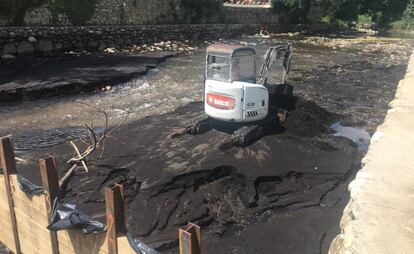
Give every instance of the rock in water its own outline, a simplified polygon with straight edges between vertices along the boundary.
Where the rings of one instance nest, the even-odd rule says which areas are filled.
[[[30,43],[34,43],[38,41],[37,40],[34,36],[30,36],[29,35],[28,40]]]
[[[4,54],[6,55],[2,55],[1,58],[1,59],[5,60],[9,60],[17,58],[13,55],[9,54]]]
[[[39,43],[39,50],[43,52],[49,52],[53,50],[53,43],[51,41],[47,40],[40,40]]]
[[[16,52],[16,48],[14,44],[10,43],[8,44],[6,44],[3,48],[3,54],[7,55],[8,54],[15,54]]]
[[[18,45],[17,52],[19,54],[29,54],[34,52],[34,48],[32,44],[28,42],[24,41],[22,42]]]

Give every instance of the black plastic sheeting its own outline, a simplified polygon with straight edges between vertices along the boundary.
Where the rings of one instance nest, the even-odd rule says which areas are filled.
[[[25,193],[33,195],[42,195],[44,192],[44,188],[36,185],[32,183],[31,182],[20,175],[18,173],[17,177],[18,183],[20,190],[24,192]],[[0,168],[0,175],[3,175],[3,170],[4,169]]]
[[[44,192],[44,188],[36,185],[32,183],[23,177],[19,175],[17,175],[17,176],[19,187],[24,193],[32,194],[33,195],[42,195]]]
[[[143,243],[143,242],[133,238],[131,234],[129,233],[127,233],[127,238],[130,245],[137,253],[146,254],[160,254],[159,252],[149,247]]]
[[[85,234],[92,234],[106,231],[106,224],[94,220],[87,215],[77,210],[75,205],[71,204],[66,204],[59,201],[59,196],[54,200],[53,209],[53,215],[50,224],[47,228],[52,231],[75,229],[79,229]],[[23,177],[18,175],[19,188],[25,193],[33,195],[42,195],[45,189],[32,183]],[[131,234],[127,233],[128,242],[135,251],[140,254],[159,254],[159,252],[149,247],[141,241],[132,237]]]
[[[75,209],[75,205],[59,203],[57,198],[54,203],[53,215],[51,223],[48,227],[49,230],[55,231],[71,229],[80,229],[83,233],[88,234],[102,232],[106,231],[106,225],[100,222],[92,220],[90,217],[79,211]],[[131,246],[137,253],[144,254],[160,254],[157,251],[147,246],[143,242],[133,238],[128,232],[127,235],[128,241]]]
[[[106,225],[100,222],[92,220],[89,216],[77,210],[76,209],[75,205],[62,203],[56,198],[53,205],[53,214],[50,225],[48,227],[49,230],[55,231],[73,229],[80,229],[83,233],[88,234],[102,232],[106,231]]]

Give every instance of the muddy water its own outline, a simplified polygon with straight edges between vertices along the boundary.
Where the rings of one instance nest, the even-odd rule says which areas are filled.
[[[200,112],[201,104],[191,104],[173,113],[160,114],[201,99],[204,55],[203,50],[191,53],[168,60],[151,71],[147,76],[132,80],[109,91],[68,97],[52,98],[1,107],[0,114],[2,118],[1,133],[14,132],[21,161],[27,161],[27,168],[34,168],[38,156],[58,153],[61,166],[72,153],[70,147],[58,144],[82,134],[81,125],[94,119],[95,127],[101,124],[94,109],[78,102],[87,103],[107,110],[113,124],[128,115],[127,125],[110,140],[104,156],[91,158],[90,174],[79,172],[69,184],[65,200],[76,204],[95,218],[100,219],[103,213],[102,188],[116,182],[122,182],[126,187],[128,203],[128,226],[135,236],[168,252],[174,253],[177,227],[187,221],[194,221],[203,226],[203,244],[206,253],[326,253],[333,236],[337,234],[340,216],[348,198],[346,189],[366,148],[369,136],[382,121],[399,80],[404,74],[410,51],[410,41],[381,38],[277,38],[271,39],[242,38],[242,42],[256,48],[259,56],[263,55],[268,46],[278,41],[295,41],[295,52],[291,80],[301,101],[285,125],[286,133],[267,136],[247,149],[223,148],[229,136],[215,130],[203,135],[175,140],[170,137],[181,128],[187,118]],[[278,82],[278,76],[272,75],[270,82]],[[153,117],[142,118],[147,115],[158,115]]]
[[[367,38],[331,39],[316,37],[301,39],[280,37],[273,39],[265,39],[245,38],[241,41],[257,49],[258,53],[257,61],[260,65],[261,58],[269,45],[283,41],[293,41],[295,45],[295,53],[291,78],[291,82],[295,87],[297,93],[305,98],[313,100],[330,111],[352,115],[358,126],[372,132],[381,121],[387,108],[387,103],[394,96],[395,84],[404,72],[409,50],[409,41],[385,38]],[[108,91],[66,97],[50,98],[0,107],[0,115],[2,122],[0,133],[4,134],[11,133],[18,135],[22,133],[40,133],[44,130],[56,130],[56,142],[59,142],[66,131],[70,137],[75,131],[67,127],[78,127],[90,122],[96,110],[80,102],[107,109],[113,124],[128,115],[128,123],[145,116],[164,113],[191,102],[201,99],[203,88],[204,46],[198,51],[170,59],[150,71],[147,76],[131,80]],[[272,76],[270,82],[277,82],[280,77]],[[96,125],[102,122],[102,116],[94,120]],[[32,141],[42,143],[42,140],[38,140],[32,135]],[[46,144],[54,141],[47,139]],[[239,43],[240,41],[231,41],[231,43]]]

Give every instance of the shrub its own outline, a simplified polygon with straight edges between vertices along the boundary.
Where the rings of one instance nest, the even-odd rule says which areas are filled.
[[[329,25],[332,29],[337,30],[343,30],[349,28],[348,22],[343,20],[338,19],[326,16],[322,19],[322,23],[325,23]]]
[[[308,14],[313,1],[311,0],[272,0],[271,2],[274,12],[278,14],[282,17],[286,17],[286,21],[292,23],[307,23],[307,16]]]
[[[355,21],[357,18],[359,13],[360,7],[360,0],[324,0],[323,5],[327,15],[333,19],[337,19],[345,21]]]
[[[374,22],[373,23],[373,18],[372,16],[367,14],[362,14],[364,15],[358,15],[357,22],[358,26],[371,26]]]
[[[407,3],[407,7],[403,14],[403,15],[405,19],[414,18],[414,0],[410,0],[408,4]]]
[[[380,25],[386,25],[395,20],[400,19],[407,6],[408,0],[361,0],[361,12],[371,15],[373,17],[373,21]]]
[[[166,19],[177,23],[182,23],[186,24],[195,23],[213,23],[221,20],[221,8],[222,2],[218,0],[170,0],[170,17]]]
[[[43,2],[43,0],[0,0],[0,15],[4,17],[11,22],[12,25],[20,26],[23,25],[24,18],[27,10],[37,7],[39,7]]]

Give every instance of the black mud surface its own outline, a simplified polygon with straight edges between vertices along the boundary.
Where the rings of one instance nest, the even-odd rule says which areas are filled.
[[[76,56],[72,55],[64,55],[56,57],[26,57],[11,61],[0,61],[0,103],[31,99],[35,99],[64,94],[76,94],[82,92],[87,92],[110,85],[116,85],[127,81],[134,77],[147,73],[148,69],[153,68],[166,58],[178,54],[170,52],[162,52],[146,55],[110,55],[98,54],[80,55]]]
[[[180,135],[187,120],[200,114],[202,110],[202,103],[192,103],[167,114],[142,119],[121,128],[106,142],[103,154],[90,160],[90,173],[78,172],[71,180],[66,189],[64,201],[77,204],[79,209],[99,220],[104,220],[103,188],[116,183],[124,184],[126,192],[128,229],[138,238],[166,253],[175,253],[177,241],[177,228],[191,221],[203,227],[203,248],[206,253],[313,253],[326,252],[333,237],[337,234],[340,215],[348,199],[346,186],[352,176],[360,158],[356,146],[347,139],[333,136],[329,132],[329,124],[342,120],[341,116],[327,112],[314,103],[299,98],[296,103],[296,110],[291,113],[282,133],[266,136],[245,149],[232,146],[229,134],[214,130],[198,136]],[[41,150],[25,158],[31,161],[46,154],[64,154],[59,159],[60,177],[64,172],[65,166],[64,161],[73,154],[69,145],[60,145],[52,148]],[[20,173],[39,184],[40,180],[33,172],[34,162],[20,166]]]

